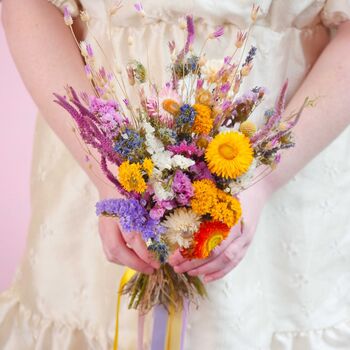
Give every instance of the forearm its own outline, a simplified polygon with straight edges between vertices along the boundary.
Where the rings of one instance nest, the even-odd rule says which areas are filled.
[[[99,189],[105,187],[104,176],[96,162],[86,162],[86,151],[81,147],[83,143],[78,134],[72,131],[72,121],[64,110],[53,102],[53,92],[64,94],[64,86],[71,85],[78,91],[85,91],[90,94],[94,93],[85,75],[83,61],[69,28],[65,25],[61,13],[51,4],[46,0],[5,0],[3,4],[3,23],[11,52],[25,85],[42,114],[50,126],[66,146],[94,183]],[[94,158],[99,159],[99,155],[93,151]]]
[[[296,146],[282,154],[282,160],[276,170],[260,182],[259,186],[267,197],[279,188],[285,184],[311,160],[336,138],[349,124],[350,118],[350,61],[347,57],[350,50],[350,21],[340,27],[335,37],[325,49],[296,93],[289,102],[285,112],[286,116],[299,109],[307,95],[311,98],[318,97],[315,107],[305,109],[298,124],[294,129]]]

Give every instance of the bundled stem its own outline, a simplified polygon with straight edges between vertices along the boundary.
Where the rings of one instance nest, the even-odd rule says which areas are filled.
[[[183,308],[183,300],[186,299],[198,306],[199,298],[203,298],[207,295],[204,285],[198,277],[189,276],[188,274],[177,274],[169,264],[163,264],[160,269],[156,271],[153,275],[146,275],[138,272],[127,284],[123,290],[123,294],[130,296],[129,307],[130,308],[138,309],[142,314],[145,314],[155,306],[161,304],[169,311],[170,305],[173,305],[176,310]]]

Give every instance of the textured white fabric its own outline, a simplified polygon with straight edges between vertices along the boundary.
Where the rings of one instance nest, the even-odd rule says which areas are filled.
[[[349,127],[289,183],[277,192],[265,208],[253,243],[241,264],[225,278],[208,286],[209,300],[201,302],[200,309],[191,311],[186,341],[186,350],[307,350],[350,349],[350,219],[348,213],[350,205],[350,131]],[[6,350],[50,350],[110,349],[113,341],[116,292],[122,268],[106,262],[97,231],[97,219],[93,213],[98,194],[86,176],[40,116],[37,118],[32,176],[32,202],[33,212],[26,251],[11,288],[0,296],[0,348]],[[179,16],[190,12],[202,19],[196,21],[199,43],[219,23],[225,23],[225,37],[208,45],[208,56],[212,58],[222,57],[229,52],[239,27],[246,27],[253,1],[211,0],[164,1],[148,0],[142,1],[148,17],[142,19],[133,9],[133,1],[127,1],[108,27],[107,14],[115,2],[106,0],[80,0],[81,4],[92,16],[88,41],[94,35],[102,42],[107,55],[115,54],[120,65],[135,57],[147,62],[147,50],[152,77],[159,82],[164,82],[167,62],[167,41],[174,38],[180,44],[184,36],[177,23]],[[326,26],[336,26],[350,17],[350,0],[317,1],[313,0],[261,0],[262,12],[248,42],[259,48],[253,71],[244,83],[243,90],[256,85],[266,85],[271,92],[264,107],[272,106],[277,93],[286,77],[290,80],[289,100],[330,38]],[[124,303],[120,328],[121,350],[136,348],[136,316]],[[128,37],[133,37],[134,46],[127,46]],[[254,116],[258,123],[261,117],[260,108]],[[68,1],[54,1],[58,7]],[[107,39],[110,33],[112,37],[112,45]]]

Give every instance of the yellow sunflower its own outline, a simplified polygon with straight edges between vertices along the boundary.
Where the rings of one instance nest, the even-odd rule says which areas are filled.
[[[253,151],[249,139],[241,133],[236,131],[231,131],[218,134],[208,145],[205,155],[209,170],[217,175],[227,179],[233,179],[238,177],[247,172],[253,160]]]
[[[129,161],[124,161],[119,167],[118,175],[118,179],[121,184],[125,190],[129,192],[134,191],[138,193],[143,193],[148,188],[141,172],[141,164],[136,163],[134,164],[130,164]]]

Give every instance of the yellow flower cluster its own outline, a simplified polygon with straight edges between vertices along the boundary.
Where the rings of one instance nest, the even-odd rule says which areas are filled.
[[[233,227],[238,221],[242,215],[242,211],[240,203],[236,198],[229,195],[218,189],[218,201],[217,205],[213,207],[210,213],[214,220],[219,221],[224,223],[230,227]]]
[[[145,158],[143,162],[142,167],[150,178],[151,174],[152,175],[154,167],[154,165],[151,159],[149,158]]]
[[[191,201],[191,206],[194,212],[199,215],[204,215],[210,212],[212,207],[216,204],[217,198],[217,189],[214,183],[210,180],[204,179],[205,180],[194,181],[193,186],[194,191],[194,195]]]
[[[194,110],[196,111],[196,115],[192,129],[196,134],[203,134],[208,135],[212,129],[214,120],[213,121],[212,111],[210,107],[204,104],[201,104],[197,103],[193,105]]]
[[[194,195],[191,201],[192,210],[199,215],[203,215],[210,214],[215,221],[220,221],[230,227],[234,226],[238,221],[242,215],[242,211],[240,203],[237,199],[217,188],[212,181],[206,179],[197,181],[193,182]]]
[[[129,192],[134,191],[138,193],[143,193],[148,188],[142,174],[142,166],[138,163],[130,164],[129,161],[124,161],[119,167],[118,175],[118,179],[121,184],[125,190]]]

